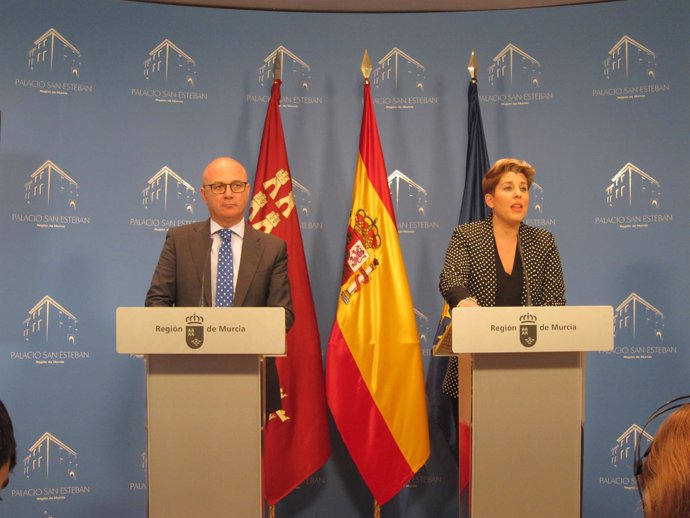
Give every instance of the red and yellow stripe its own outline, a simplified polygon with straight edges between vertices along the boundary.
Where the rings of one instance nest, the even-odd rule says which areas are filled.
[[[376,269],[347,303],[340,299],[327,353],[327,397],[335,422],[348,449],[364,480],[379,504],[383,504],[395,495],[425,463],[429,455],[429,439],[421,353],[412,300],[399,242],[397,229],[369,87],[367,82],[364,88],[364,106],[358,161],[355,176],[350,226],[355,227],[354,214],[361,208],[376,222],[381,238],[381,246],[368,252],[379,261]],[[348,278],[340,289],[346,288],[352,280]]]

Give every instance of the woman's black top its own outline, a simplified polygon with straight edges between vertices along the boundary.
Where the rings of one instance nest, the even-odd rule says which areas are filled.
[[[496,293],[496,306],[520,306],[523,288],[523,276],[522,259],[520,255],[519,247],[516,248],[514,263],[512,272],[509,276],[504,269],[498,253],[497,247],[494,246],[496,269],[497,286]]]

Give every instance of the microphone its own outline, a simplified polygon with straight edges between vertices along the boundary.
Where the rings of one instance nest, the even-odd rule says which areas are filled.
[[[526,296],[526,306],[532,306],[531,297],[530,285],[528,271],[527,271],[520,237],[518,233],[518,238],[517,243],[518,249],[520,256],[525,286]]]
[[[206,307],[205,300],[205,277],[207,266],[209,265],[211,252],[213,247],[214,238],[211,235],[210,243],[203,265],[203,270],[201,282],[200,298],[199,299],[198,307]]]

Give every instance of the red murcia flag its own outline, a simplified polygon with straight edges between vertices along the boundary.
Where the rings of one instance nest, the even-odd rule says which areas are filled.
[[[316,471],[328,460],[331,450],[326,405],[320,340],[297,211],[294,200],[292,183],[279,107],[281,81],[275,79],[268,107],[255,179],[249,221],[255,228],[282,238],[287,242],[289,275],[295,321],[287,336],[287,356],[276,359],[281,388],[282,410],[271,414],[265,429],[263,459],[264,495],[269,504],[275,504]]]

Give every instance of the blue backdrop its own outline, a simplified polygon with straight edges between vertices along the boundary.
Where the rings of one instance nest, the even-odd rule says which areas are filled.
[[[0,517],[146,516],[145,385],[142,359],[117,356],[114,344],[115,307],[141,305],[168,226],[208,217],[198,192],[202,167],[214,156],[231,154],[254,171],[272,78],[270,72],[276,50],[283,50],[283,120],[323,345],[329,335],[335,311],[361,117],[361,58],[366,47],[374,64],[372,89],[426,365],[442,303],[437,286],[445,249],[459,211],[465,164],[467,63],[472,48],[480,59],[479,91],[490,159],[517,155],[537,168],[528,221],[555,233],[564,264],[569,305],[606,304],[616,308],[616,351],[588,355],[583,516],[614,518],[641,515],[631,472],[631,451],[635,440],[650,441],[638,428],[660,402],[690,390],[688,234],[690,187],[686,160],[690,131],[690,46],[687,42],[690,6],[686,0],[627,0],[605,4],[493,12],[414,14],[315,14],[222,10],[152,5],[113,0],[3,0],[0,4],[0,234],[3,244],[0,250],[0,394],[14,418],[20,458],[0,509]],[[278,505],[278,516],[371,516],[373,502],[335,432],[334,453],[328,464]],[[383,517],[457,517],[457,468],[434,428],[431,460],[406,489],[383,509]]]

